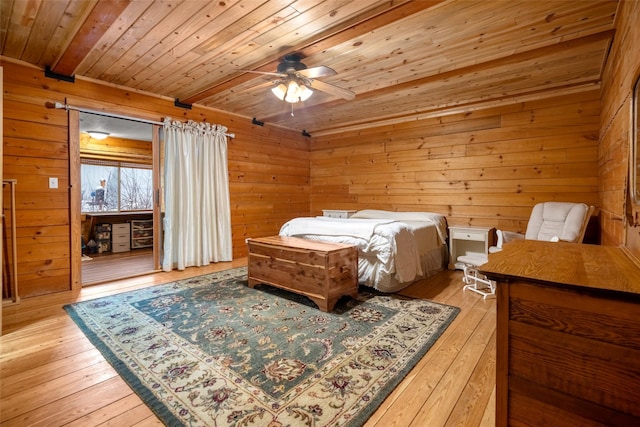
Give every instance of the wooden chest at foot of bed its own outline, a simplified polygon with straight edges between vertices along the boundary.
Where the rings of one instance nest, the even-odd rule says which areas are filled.
[[[316,303],[320,310],[327,312],[332,310],[336,302],[345,294],[356,298],[358,287],[358,256],[356,247],[347,245],[330,243],[291,237],[272,236],[247,240],[248,248],[248,276],[249,288],[261,283],[270,285],[306,296]]]

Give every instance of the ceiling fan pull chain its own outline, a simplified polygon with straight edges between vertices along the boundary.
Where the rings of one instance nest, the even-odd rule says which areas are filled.
[[[293,105],[294,105],[292,102],[291,107],[291,116],[294,117]]]

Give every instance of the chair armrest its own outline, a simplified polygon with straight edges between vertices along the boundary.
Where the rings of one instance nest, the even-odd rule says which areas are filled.
[[[502,243],[507,243],[511,241],[520,239],[524,239],[525,237],[523,234],[514,232],[499,230],[497,230],[498,235],[498,239],[499,243],[502,239]]]

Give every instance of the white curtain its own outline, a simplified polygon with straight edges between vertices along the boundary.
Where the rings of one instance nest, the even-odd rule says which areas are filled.
[[[165,118],[163,123],[165,146],[164,190],[165,204],[164,231],[164,245],[162,267],[165,272],[176,268],[181,271],[187,267],[207,265],[212,262],[232,260],[232,245],[227,158],[227,144],[226,127],[191,121],[185,123]]]

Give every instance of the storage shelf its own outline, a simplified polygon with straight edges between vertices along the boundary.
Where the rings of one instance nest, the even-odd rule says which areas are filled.
[[[153,246],[153,220],[131,220],[131,249],[144,248]]]
[[[111,237],[112,225],[108,223],[103,223],[95,226],[94,233],[94,240],[97,245],[97,253],[110,252],[111,250]]]

